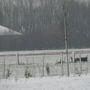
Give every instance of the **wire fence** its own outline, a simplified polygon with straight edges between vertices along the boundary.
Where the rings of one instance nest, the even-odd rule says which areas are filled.
[[[55,56],[49,55],[45,56],[45,55],[43,56],[27,56],[29,57],[23,56],[16,57],[14,56],[8,56],[6,57],[4,56],[0,58],[1,63],[0,64],[0,78],[3,79],[1,78],[6,78],[6,79],[10,77],[17,78],[22,78],[37,77],[52,76],[63,76],[67,75],[67,63],[64,55],[53,55]],[[69,74],[72,75],[77,75],[86,74],[90,73],[90,63],[88,55],[87,58],[81,59],[83,57],[79,55],[81,54],[77,55],[75,55],[74,59],[73,57],[72,59],[70,53],[69,56]]]
[[[38,77],[49,76],[58,76],[56,75],[62,76],[67,75],[67,65],[66,63],[54,64],[50,63],[42,65],[41,64],[33,63],[35,64],[20,65],[11,64],[5,65],[7,64],[1,64],[0,67],[0,78],[9,78],[7,77],[22,78],[27,76],[26,75],[26,74],[30,74],[26,77]],[[70,75],[77,75],[86,74],[90,73],[90,62],[86,63],[88,62],[82,62],[80,65],[80,62],[76,62],[78,63],[69,63],[69,69],[70,69],[69,71]]]

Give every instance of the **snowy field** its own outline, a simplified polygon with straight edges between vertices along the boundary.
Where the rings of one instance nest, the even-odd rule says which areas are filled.
[[[14,79],[0,80],[0,90],[90,90],[90,75],[83,75],[81,76],[77,76],[63,77],[58,76],[54,77],[41,77],[43,78],[39,77],[37,78],[23,79]]]

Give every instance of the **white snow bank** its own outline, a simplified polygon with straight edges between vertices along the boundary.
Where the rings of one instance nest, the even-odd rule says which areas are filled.
[[[84,76],[68,77],[70,78],[66,77],[62,77],[62,78],[58,76],[56,77],[49,77],[37,78],[25,79],[13,80],[15,79],[5,80],[0,80],[0,90],[90,90],[90,75],[82,75]]]
[[[17,32],[6,27],[0,25],[0,33],[1,37],[3,35],[21,35],[21,33]]]

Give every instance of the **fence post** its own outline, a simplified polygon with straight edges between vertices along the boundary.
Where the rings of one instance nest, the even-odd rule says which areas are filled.
[[[5,57],[4,60],[3,66],[4,65],[3,77],[5,80]]]
[[[35,66],[34,55],[34,50],[33,53],[33,58],[32,56],[33,60],[33,75],[35,78]]]
[[[82,73],[82,65],[81,56],[81,52],[80,54],[80,76]]]
[[[19,65],[20,64],[19,59],[19,55],[20,54],[16,53],[17,64]]]
[[[75,52],[73,52],[73,65],[74,75],[75,73]]]
[[[64,75],[63,64],[63,53],[62,51],[62,56],[61,63],[61,67],[62,77]]]
[[[44,66],[45,68],[44,63],[45,65],[44,60],[45,57],[43,55],[43,61],[42,59],[43,63],[43,69],[42,73],[43,71],[43,77],[44,75]]]
[[[87,57],[87,75],[89,72],[89,65],[88,54]]]

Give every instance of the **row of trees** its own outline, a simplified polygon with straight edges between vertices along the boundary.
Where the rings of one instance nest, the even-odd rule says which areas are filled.
[[[3,25],[8,27],[17,31],[24,32],[22,33],[26,34],[21,40],[19,37],[19,41],[16,40],[15,42],[14,45],[16,44],[16,46],[15,46],[12,45],[12,49],[16,49],[18,45],[19,47],[22,45],[22,43],[25,45],[23,45],[21,49],[35,49],[50,48],[63,48],[64,40],[63,24],[63,20],[62,1],[64,0],[0,0],[0,25]],[[67,1],[66,4],[67,10],[66,8],[67,14],[68,32],[70,48],[75,47],[89,47],[90,43],[88,42],[90,35],[90,30],[89,32],[90,27],[89,22],[90,24],[90,17],[89,19],[90,13],[90,5],[87,6],[83,3],[79,3],[74,0],[65,0]],[[10,40],[9,44],[7,39],[6,41],[8,44],[8,47],[11,43],[11,41]],[[36,44],[36,40],[38,43],[37,47]],[[20,41],[20,43],[18,44],[16,42],[18,42]],[[24,43],[28,44],[26,46]],[[9,50],[11,47],[10,48],[7,47]],[[3,48],[3,45],[2,46]]]

